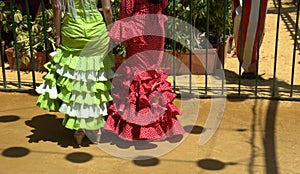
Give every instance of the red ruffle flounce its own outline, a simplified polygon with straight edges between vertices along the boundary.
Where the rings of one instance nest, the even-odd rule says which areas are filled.
[[[131,82],[123,78],[115,79],[114,88],[112,95],[115,103],[109,107],[108,112],[109,116],[105,127],[104,128],[118,134],[121,138],[129,140],[159,140],[174,136],[175,135],[180,135],[184,134],[184,130],[178,121],[176,116],[181,114],[178,108],[172,103],[176,96],[176,94],[172,93],[172,89],[170,84],[167,80],[167,75],[161,71],[152,70],[143,72],[136,76]]]

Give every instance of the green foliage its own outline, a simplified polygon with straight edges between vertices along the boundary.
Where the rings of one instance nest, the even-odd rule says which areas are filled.
[[[172,0],[168,2],[170,3],[169,4],[165,13],[168,16],[172,16],[172,18],[169,18],[168,22],[166,24],[166,34],[170,37],[172,37],[172,39],[168,38],[167,39],[166,38],[165,49],[173,49],[177,50],[186,51],[188,50],[188,48],[178,43],[174,43],[174,41],[179,41],[184,42],[184,45],[189,45],[191,40],[189,34],[187,34],[190,29],[188,24],[190,20],[190,7],[185,5],[184,1],[178,0]]]
[[[113,19],[114,21],[117,20],[120,9],[120,6],[121,0],[111,0],[111,4],[113,15]]]
[[[22,15],[21,11],[16,11],[14,16],[16,27],[16,37],[18,52],[22,54],[21,60],[26,66],[30,62],[31,54],[31,49],[32,47],[32,54],[34,57],[36,52],[50,52],[55,50],[55,35],[53,17],[54,17],[52,9],[47,9],[44,11],[45,17],[45,24],[46,28],[44,31],[44,25],[42,12],[38,13],[34,21],[31,20],[31,16],[29,16],[30,20],[30,26],[28,23],[27,15]],[[31,47],[30,46],[30,38],[31,38]],[[45,48],[47,44],[47,49]]]
[[[21,58],[22,62],[26,65],[30,62],[30,54],[29,35],[27,31],[28,31],[27,16],[23,16],[20,10],[16,10],[14,13],[15,30],[16,34],[16,39],[17,43],[18,53],[22,53],[21,54],[18,54],[22,56]],[[11,28],[13,28],[12,25],[11,23]],[[13,45],[13,42],[10,44]]]
[[[54,19],[54,15],[52,9],[47,9],[44,11],[45,19],[45,26],[46,28],[44,29],[43,15],[42,12],[39,12],[36,17],[34,21],[32,23],[32,35],[33,43],[36,44],[37,44],[36,49],[38,51],[46,52],[46,51],[50,52],[55,50],[56,49],[55,42],[55,38]],[[43,39],[46,39],[46,42],[45,40]],[[47,49],[46,47],[47,44]]]
[[[166,27],[167,31],[167,35],[175,37],[175,38],[166,40],[165,48],[186,51],[190,49],[178,43],[174,44],[174,40],[184,42],[185,45],[190,45],[191,40],[196,43],[192,43],[195,47],[201,45],[200,41],[204,40],[203,37],[207,36],[210,43],[211,43],[215,46],[222,43],[222,38],[223,34],[228,35],[232,34],[232,21],[231,16],[232,4],[230,0],[225,1],[217,0],[202,0],[170,0],[167,9],[163,12],[168,16],[172,16],[181,20],[169,21],[167,22]],[[111,4],[113,13],[113,19],[117,20],[120,7],[121,0],[111,0]],[[202,35],[200,36],[192,32],[192,37],[188,31],[190,31],[190,27],[186,23],[190,24],[199,30]],[[118,54],[122,54],[125,52],[122,46],[118,45],[114,52]],[[226,11],[225,8],[225,3],[223,2],[227,2]],[[226,12],[226,16],[224,16],[224,11]],[[207,20],[209,25],[207,27]],[[225,31],[223,30],[225,25]],[[174,30],[176,34],[174,36]],[[183,23],[182,21],[187,22]]]
[[[202,33],[202,37],[197,36],[193,33],[185,32],[190,30],[188,26],[184,25],[179,20],[174,23],[170,22],[168,23],[167,28],[169,31],[173,31],[175,28],[176,35],[174,40],[178,40],[183,41],[187,44],[190,44],[191,40],[194,42],[200,42],[196,39],[206,36],[211,44],[214,46],[218,45],[222,39],[220,39],[224,34],[228,35],[232,33],[232,23],[231,14],[232,6],[231,1],[209,0],[169,0],[169,5],[167,10],[165,14],[169,16],[173,16],[190,24]],[[172,40],[167,40],[166,45],[165,44],[166,49],[173,49],[174,45]],[[185,51],[188,49],[180,44],[176,44],[175,50],[180,50]],[[191,45],[199,45],[199,43],[194,43]],[[224,2],[228,2],[227,3],[226,7]],[[227,14],[224,16],[224,12]],[[185,26],[187,28],[181,28]],[[223,29],[225,25],[225,30]],[[192,39],[190,38],[192,34]]]
[[[18,11],[17,10],[15,14],[16,30],[17,37],[16,38],[18,51],[19,53],[23,53],[21,59],[26,66],[30,62],[31,54],[31,49],[32,47],[33,54],[34,57],[37,52],[50,52],[56,49],[55,44],[55,38],[54,24],[53,19],[54,17],[52,9],[47,9],[44,11],[45,19],[45,23],[46,29],[44,29],[43,15],[42,12],[39,12],[36,17],[34,21],[31,21],[31,16],[29,16],[30,20],[30,27],[28,24],[27,15],[22,16],[22,14]],[[31,35],[31,44],[32,46],[30,49],[30,39],[29,41]],[[29,37],[29,30],[30,31],[30,35]],[[46,48],[47,45],[47,50]]]
[[[111,0],[111,4],[113,15],[113,19],[115,22],[118,18],[119,12],[120,12],[120,8],[121,0]],[[113,54],[122,55],[120,56],[126,57],[126,48],[119,43],[120,44],[115,45],[112,51],[113,51]]]
[[[210,0],[208,4],[205,0],[201,0],[196,2],[195,3],[195,4],[192,15],[193,17],[193,25],[202,32],[207,32],[207,28],[208,30],[209,34],[209,41],[213,44],[218,44],[220,36],[224,35],[223,34],[227,35],[232,33],[232,28],[231,9],[232,9],[231,5],[231,1],[227,1],[227,8],[225,9],[225,6],[224,1],[216,0]],[[224,10],[227,10],[226,11],[226,16],[224,16]],[[208,22],[208,29],[207,26],[207,20]],[[225,32],[224,29],[224,24],[225,26]],[[208,6],[208,10],[207,12],[207,8]]]
[[[28,65],[31,59],[31,47],[32,49],[32,54],[34,57],[36,52],[50,52],[56,49],[55,44],[55,38],[54,23],[53,19],[54,17],[52,9],[45,9],[44,13],[45,15],[45,24],[46,28],[44,33],[44,25],[42,12],[38,12],[34,21],[31,16],[23,15],[19,7],[15,7],[13,10],[14,15],[12,19],[11,15],[11,9],[5,5],[4,1],[0,1],[0,13],[1,11],[0,19],[1,23],[0,23],[3,28],[4,32],[12,32],[14,25],[15,27],[16,37],[16,41],[18,54],[21,58],[22,62],[26,65]],[[8,46],[14,46],[13,42]],[[29,17],[29,23],[27,22]],[[30,43],[30,39],[31,37],[31,45]],[[47,44],[47,49],[45,48]]]
[[[11,13],[9,9],[7,7],[3,1],[0,1],[0,29],[4,28],[2,29],[7,33],[8,33],[10,29],[11,19],[10,20]]]

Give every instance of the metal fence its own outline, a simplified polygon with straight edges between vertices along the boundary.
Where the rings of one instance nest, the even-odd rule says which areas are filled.
[[[22,91],[36,88],[36,67],[36,56],[34,50],[33,39],[32,32],[33,28],[32,23],[37,12],[33,14],[30,10],[33,4],[29,4],[28,0],[23,1],[19,1],[17,5],[15,0],[2,1],[1,22],[1,33],[0,37],[1,45],[1,59],[0,63],[2,71],[1,87],[0,90],[5,91]],[[43,36],[43,41],[41,42],[46,48],[46,53],[47,51],[48,39],[46,38],[47,34],[46,27],[45,1],[43,0],[37,3],[39,1],[31,1],[38,7],[41,12],[42,17],[43,21],[42,23],[43,33],[39,33]],[[18,51],[23,50],[22,47],[28,46],[27,50],[26,57],[21,55],[23,54]],[[21,36],[22,40],[18,42],[16,38]],[[48,54],[44,54],[46,55],[45,61],[48,61]],[[24,30],[26,32],[20,32],[20,30]],[[21,44],[25,42],[27,43],[27,45]],[[17,24],[20,24],[19,28],[18,29]],[[5,40],[3,36],[7,36]],[[27,64],[23,62],[30,62]],[[5,32],[5,27],[9,28],[7,28]],[[31,78],[28,76],[31,75]]]
[[[231,58],[232,52],[228,54],[225,46],[218,49],[221,53],[225,53],[225,57],[219,63],[212,74],[207,71],[200,73],[194,73],[192,69],[197,70],[198,66],[192,57],[194,51],[188,51],[189,59],[185,64],[191,72],[187,74],[176,73],[180,65],[173,63],[173,72],[170,76],[174,89],[178,94],[185,93],[190,93],[196,96],[207,98],[214,97],[241,98],[259,98],[289,100],[300,100],[300,86],[299,67],[300,62],[299,25],[299,0],[295,1],[291,0],[273,0],[269,2],[267,22],[270,14],[277,16],[274,22],[274,33],[270,33],[266,30],[267,36],[272,36],[275,40],[268,42],[262,41],[263,45],[269,45],[272,49],[272,54],[268,49],[268,55],[262,47],[258,48],[258,55],[257,72],[264,71],[264,66],[268,66],[268,69],[272,69],[272,72],[267,72],[264,80],[257,78],[253,80],[246,80],[241,78],[242,68],[237,59]],[[16,28],[16,18],[11,17],[11,27],[10,31],[15,55],[13,62],[7,60],[6,51],[7,45],[1,45],[1,58],[0,91],[19,91],[34,90],[38,84],[42,82],[42,77],[45,72],[42,68],[36,71],[34,45],[32,34],[32,14],[28,0],[25,0],[23,7],[23,17],[26,17],[27,39],[29,44],[28,55],[31,68],[26,70],[22,70],[22,62],[24,62],[18,52],[20,44],[17,43],[18,32]],[[187,22],[193,25],[195,14],[203,15],[206,23],[204,27],[205,37],[209,38],[214,31],[211,19],[213,19],[215,14],[209,11],[217,1],[212,0],[200,1],[191,0],[187,1],[171,0],[169,3],[169,7],[166,13],[175,17],[179,14],[178,4],[184,2],[189,8],[188,15],[184,15]],[[232,34],[231,17],[231,1],[223,0],[221,6],[224,7],[218,15],[221,16],[223,22],[215,21],[220,23],[222,36],[228,35]],[[41,0],[39,5],[43,21],[43,42],[46,52],[49,50],[49,40],[47,37],[47,16],[46,11],[48,1]],[[5,1],[8,7],[9,15],[14,16],[16,12],[15,0]],[[202,66],[207,70],[209,65],[209,51],[205,48],[205,62]],[[1,43],[5,40],[3,36],[7,35],[3,30],[4,20],[1,20],[1,35],[0,39]],[[202,13],[193,13],[198,10],[196,6],[200,2],[204,4]],[[292,44],[291,50],[283,50],[280,46],[286,44]],[[280,39],[282,32],[288,32],[288,38],[286,40]],[[227,43],[226,37],[222,37],[221,42],[223,46]],[[291,64],[286,64],[282,63],[281,59],[290,60]],[[268,56],[271,61],[266,64],[263,59]],[[173,52],[175,53],[176,43],[171,42],[173,44]],[[228,67],[228,61],[232,65],[237,65]],[[48,60],[48,54],[46,54],[46,60]]]

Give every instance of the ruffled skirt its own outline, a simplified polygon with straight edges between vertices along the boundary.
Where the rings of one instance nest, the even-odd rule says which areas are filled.
[[[78,130],[79,129],[95,130],[104,126],[105,122],[104,117],[107,113],[108,102],[112,100],[110,93],[112,87],[111,80],[114,74],[111,68],[114,66],[112,55],[94,54],[91,56],[78,55],[61,49],[58,49],[54,55],[52,55],[52,61],[44,65],[49,72],[43,77],[43,84],[39,86],[36,90],[40,95],[37,101],[37,105],[44,109],[51,111],[58,111],[65,114],[63,124],[66,128]]]
[[[131,140],[162,140],[172,136],[184,134],[184,131],[177,119],[177,115],[181,114],[179,109],[172,103],[176,96],[172,91],[170,83],[166,80],[167,76],[163,71],[157,70],[148,70],[150,71],[145,71],[134,77],[132,81],[128,79],[124,80],[127,77],[116,77],[113,82],[114,86],[112,93],[114,104],[109,107],[108,110],[109,117],[104,128],[118,134],[122,139]]]

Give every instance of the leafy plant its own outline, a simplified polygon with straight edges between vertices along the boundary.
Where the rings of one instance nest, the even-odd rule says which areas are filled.
[[[7,34],[10,28],[10,24],[8,19],[9,19],[8,17],[11,13],[10,12],[7,8],[5,2],[1,1],[0,2],[0,29],[4,28],[3,29]]]
[[[167,8],[165,12],[166,16],[172,16],[172,18],[169,18],[168,22],[167,22],[165,27],[166,29],[166,33],[169,37],[166,38],[165,49],[173,49],[183,51],[187,51],[188,49],[185,45],[189,45],[190,43],[190,36],[188,31],[190,31],[189,25],[185,25],[187,24],[185,23],[189,21],[190,7],[184,5],[182,1],[180,0],[170,0]],[[181,43],[177,43],[176,41],[181,41]]]
[[[28,57],[31,57],[30,52],[29,36],[28,32],[27,15],[23,16],[20,10],[16,10],[14,13],[14,17],[15,27],[16,36],[18,56],[21,56],[21,61],[27,66],[30,61],[30,58]],[[13,44],[13,40],[11,44],[12,46]]]
[[[121,55],[122,57],[126,57],[126,48],[122,45],[120,44],[116,44],[118,45],[114,46],[113,51],[112,49],[113,54],[117,55]]]
[[[207,4],[206,0],[200,0],[195,2],[193,8],[192,12],[193,20],[193,25],[202,32],[206,32],[207,26],[206,27],[207,18],[209,17],[208,23],[208,27],[209,31],[208,36],[209,41],[214,45],[216,45],[220,44],[220,38],[223,34],[227,35],[232,33],[232,25],[231,12],[232,8],[231,6],[231,2],[227,2],[227,7],[224,6],[224,1],[216,0],[210,0],[208,4]],[[224,10],[226,10],[226,16],[224,16]],[[224,25],[226,26],[225,31],[224,30]],[[208,8],[208,13],[207,10],[207,6]]]
[[[165,14],[169,16],[172,16],[181,20],[188,23],[200,31],[200,33],[191,33],[186,31],[191,31],[189,25],[184,25],[178,20],[175,22],[168,22],[166,27],[167,31],[171,31],[173,35],[175,29],[176,36],[175,36],[175,40],[167,39],[165,46],[166,49],[172,49],[184,51],[188,50],[188,48],[179,43],[174,44],[174,40],[183,42],[185,42],[185,45],[190,45],[192,40],[192,48],[199,48],[203,44],[198,42],[204,41],[206,36],[211,44],[215,47],[219,44],[221,44],[224,28],[224,21],[226,25],[225,35],[231,34],[232,30],[232,26],[231,11],[232,7],[230,2],[227,3],[226,10],[226,16],[224,16],[224,1],[216,0],[209,0],[209,5],[207,4],[207,0],[202,0],[192,1],[192,5],[189,0],[170,0],[168,8]],[[207,20],[209,25],[207,26]],[[207,31],[207,27],[209,29],[207,33]]]
[[[38,51],[45,52],[50,52],[55,50],[56,48],[55,43],[55,39],[54,20],[54,15],[52,9],[47,9],[44,11],[45,17],[45,24],[46,28],[44,31],[44,25],[42,12],[39,12],[36,17],[33,23],[32,28],[32,37],[35,44],[37,44],[35,48],[37,52]],[[46,40],[46,41],[44,40],[45,38]],[[44,35],[45,33],[45,37]]]
[[[118,16],[120,9],[121,0],[111,0],[111,6],[113,14],[113,19],[114,21],[118,19]]]
[[[111,0],[111,6],[113,14],[113,21],[114,21],[118,20],[119,12],[120,12],[120,8],[121,0]],[[126,48],[119,43],[116,45],[115,45],[112,51],[113,51],[113,54],[120,55],[123,57],[126,57]]]
[[[23,15],[19,10],[16,11],[14,16],[16,27],[16,37],[18,52],[20,53],[22,62],[27,66],[31,59],[31,48],[32,48],[33,56],[38,52],[50,52],[55,50],[55,35],[53,17],[54,17],[53,13],[51,9],[47,9],[44,11],[45,17],[45,22],[46,30],[44,30],[44,25],[42,12],[38,13],[34,21],[30,21],[30,27],[28,24],[27,15]],[[30,47],[30,37],[31,39],[31,45],[32,47]],[[30,36],[28,35],[30,30]],[[28,17],[31,19],[31,16]]]

